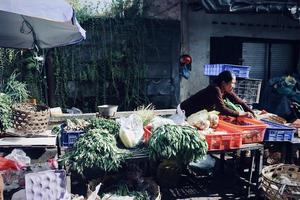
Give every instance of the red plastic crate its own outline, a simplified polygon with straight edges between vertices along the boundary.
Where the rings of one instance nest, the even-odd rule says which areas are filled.
[[[208,144],[208,150],[221,150],[236,149],[241,147],[242,143],[242,134],[239,129],[236,129],[221,122],[218,126],[216,130],[217,131],[225,131],[228,133],[218,133],[206,134],[205,137]]]
[[[243,139],[242,143],[244,144],[251,143],[256,143],[263,142],[264,136],[265,131],[267,127],[267,125],[260,121],[259,120],[242,117],[234,118],[233,117],[221,116],[220,118],[220,122],[232,127],[240,130],[243,135]],[[236,121],[245,125],[237,125],[227,121],[230,120],[238,120]]]

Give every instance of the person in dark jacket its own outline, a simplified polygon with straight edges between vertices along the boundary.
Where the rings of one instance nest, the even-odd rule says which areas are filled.
[[[210,85],[204,89],[199,91],[184,101],[179,105],[181,109],[185,111],[186,118],[192,114],[204,109],[209,110],[207,111],[215,110],[220,112],[220,114],[225,115],[236,117],[240,116],[253,117],[254,113],[246,103],[233,92],[235,86],[236,80],[236,76],[229,71],[222,71],[217,77],[214,83]],[[229,99],[232,103],[236,104],[240,104],[245,111],[239,111],[233,110],[227,107],[224,103],[225,98]]]

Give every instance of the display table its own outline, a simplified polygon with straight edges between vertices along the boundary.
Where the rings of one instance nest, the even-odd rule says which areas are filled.
[[[5,155],[5,154],[9,154],[12,150],[16,148],[20,148],[24,150],[27,155],[31,158],[32,158],[32,163],[39,162],[47,162],[48,159],[57,155],[57,136],[55,135],[50,135],[46,136],[34,137],[10,137],[12,136],[5,137],[1,137],[0,140],[0,152]]]
[[[228,154],[232,154],[232,159],[233,157],[234,162],[232,169],[236,170],[237,174],[241,180],[246,182],[248,185],[248,197],[252,196],[251,195],[251,187],[257,195],[260,180],[260,176],[262,171],[263,161],[264,145],[262,144],[257,143],[254,143],[250,144],[243,144],[240,148],[236,149],[222,150],[216,150],[210,151],[207,153],[215,158],[220,159],[221,163],[221,172],[225,171],[224,170],[224,166],[226,163],[225,155]],[[241,164],[245,161],[246,152],[247,153],[251,161],[250,165],[246,166],[243,166],[247,168],[237,168],[240,167],[242,166],[237,163],[237,158],[238,156]],[[242,173],[245,169],[248,170],[248,177],[243,177],[241,171]],[[215,155],[220,155],[219,157]]]
[[[233,158],[234,162],[233,166],[229,166],[235,170],[238,177],[243,181],[247,183],[248,195],[250,197],[253,191],[257,195],[260,180],[260,176],[262,171],[263,161],[264,145],[259,143],[254,143],[250,144],[245,144],[241,146],[241,148],[236,149],[222,150],[218,150],[208,151],[207,154],[212,156],[215,158],[220,159],[221,163],[221,174],[224,170],[224,165],[227,164],[225,157],[227,154],[231,154]],[[133,154],[131,158],[126,159],[131,162],[134,161],[141,161],[145,159],[149,160],[149,153],[147,149],[143,149],[139,150],[133,150]],[[245,166],[248,173],[248,177],[243,177],[241,171],[245,170],[245,168],[241,169],[237,161],[243,162],[245,159],[245,152],[249,152],[250,157],[249,158],[251,161],[250,165]]]

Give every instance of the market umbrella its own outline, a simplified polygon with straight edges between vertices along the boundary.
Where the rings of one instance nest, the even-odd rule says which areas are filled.
[[[77,43],[85,39],[85,31],[82,29],[77,21],[72,8],[68,3],[63,0],[0,0],[0,47],[27,49],[32,49],[37,48],[42,49],[68,45]]]
[[[51,67],[46,67],[44,64],[44,57],[38,56],[38,49],[46,49],[74,44],[79,42],[86,38],[85,32],[78,23],[71,5],[64,0],[0,0],[0,47],[8,48],[27,49],[33,49],[35,56],[34,58],[42,62],[44,76],[47,83],[45,83],[45,100],[51,104],[51,97],[53,93],[53,73]]]

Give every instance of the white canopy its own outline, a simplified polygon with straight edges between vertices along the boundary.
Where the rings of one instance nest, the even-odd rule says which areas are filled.
[[[85,32],[76,20],[73,9],[66,1],[62,0],[1,0],[0,3],[0,47],[23,48],[32,49],[36,46],[40,48],[48,48],[73,44],[81,41],[86,38]]]

